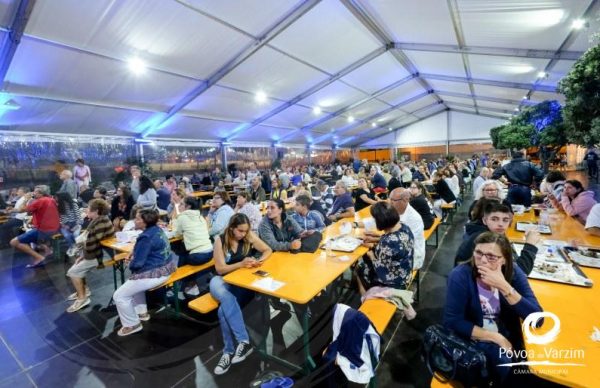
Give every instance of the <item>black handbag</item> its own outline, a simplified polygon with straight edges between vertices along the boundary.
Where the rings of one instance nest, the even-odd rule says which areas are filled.
[[[434,325],[427,328],[424,334],[424,354],[425,362],[431,374],[443,383],[450,381],[459,381],[466,387],[479,387],[489,385],[490,379],[487,367],[487,361],[484,352],[478,349],[472,341],[466,340],[440,325]]]

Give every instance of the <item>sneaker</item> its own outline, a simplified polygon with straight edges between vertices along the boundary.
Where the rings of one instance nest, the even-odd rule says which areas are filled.
[[[76,292],[68,296],[67,300],[69,301],[73,301],[77,300],[77,294]],[[86,288],[86,298],[89,298],[91,295],[91,290],[88,288]]]
[[[117,334],[122,337],[126,336],[142,331],[143,327],[141,323],[136,326],[130,327],[122,327],[118,330]]]
[[[232,357],[231,363],[234,364],[244,361],[247,357],[247,356],[251,354],[253,350],[252,346],[248,343],[244,342],[240,342],[237,347],[233,359]]]
[[[74,303],[66,310],[68,313],[72,313],[77,311],[89,305],[91,302],[90,298],[86,297],[85,299],[76,299]]]
[[[185,290],[185,294],[187,294],[193,296],[199,296],[200,294],[200,293],[199,289],[197,285],[195,285]]]
[[[229,369],[231,365],[231,355],[228,353],[223,353],[217,365],[214,370],[215,375],[221,375],[227,372]]]

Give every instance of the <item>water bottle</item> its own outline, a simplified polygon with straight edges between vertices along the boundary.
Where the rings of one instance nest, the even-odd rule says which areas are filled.
[[[333,239],[329,238],[326,243],[326,257],[333,257],[333,252],[332,247],[333,243]]]
[[[542,225],[548,225],[549,223],[549,213],[545,210],[540,213],[539,224]]]

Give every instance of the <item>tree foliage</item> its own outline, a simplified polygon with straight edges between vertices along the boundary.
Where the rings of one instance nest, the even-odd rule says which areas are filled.
[[[600,143],[600,45],[596,45],[585,52],[583,56],[576,62],[567,76],[561,80],[558,90],[566,96],[566,103],[563,109],[565,124],[568,131],[568,140],[573,143],[585,146]]]

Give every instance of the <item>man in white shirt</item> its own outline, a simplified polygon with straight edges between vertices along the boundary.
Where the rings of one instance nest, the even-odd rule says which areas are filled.
[[[396,188],[391,192],[389,197],[392,207],[397,211],[400,216],[400,222],[408,226],[413,234],[414,240],[414,254],[413,269],[419,269],[422,267],[425,257],[425,249],[424,224],[421,216],[410,204],[411,195],[408,189],[400,188]]]

